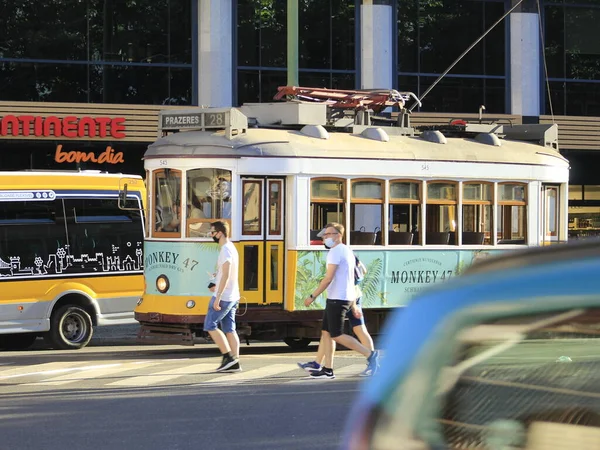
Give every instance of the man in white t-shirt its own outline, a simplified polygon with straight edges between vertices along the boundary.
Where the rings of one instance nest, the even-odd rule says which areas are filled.
[[[227,222],[218,221],[211,224],[210,234],[214,241],[219,243],[220,249],[217,264],[217,271],[215,283],[216,287],[215,294],[210,301],[203,329],[207,331],[222,353],[222,363],[215,371],[222,372],[241,371],[239,360],[240,341],[236,331],[235,316],[240,297],[238,277],[239,257],[237,250],[234,245],[229,239],[229,226]],[[221,329],[217,328],[220,323]]]
[[[320,378],[331,379],[335,378],[333,371],[334,348],[332,340],[346,347],[361,353],[367,358],[368,368],[373,375],[377,371],[379,354],[376,350],[372,351],[363,345],[356,338],[343,333],[344,320],[348,311],[352,309],[357,318],[363,313],[356,305],[356,295],[354,274],[355,264],[355,256],[349,247],[342,243],[344,228],[340,223],[328,223],[322,236],[325,245],[330,248],[327,257],[326,275],[320,283],[316,290],[305,299],[305,305],[309,306],[321,293],[327,290],[327,297],[322,326],[322,338],[325,354],[325,361],[320,371],[310,373],[310,378]]]

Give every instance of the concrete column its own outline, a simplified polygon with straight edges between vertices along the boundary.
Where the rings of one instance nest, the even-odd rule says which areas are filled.
[[[535,1],[525,0],[522,5],[509,15],[510,25],[510,96],[511,102],[510,113],[519,115],[539,117],[541,109],[541,91],[540,86],[541,78],[540,74],[541,52],[539,18]]]
[[[394,72],[392,65],[393,57],[392,58],[393,21],[395,16],[390,0],[362,0],[360,13],[361,21],[360,39],[361,45],[361,89],[392,89]]]
[[[198,4],[198,95],[198,104],[213,107],[228,107],[233,105],[232,93],[233,85],[233,31],[232,26],[233,2],[229,0],[196,0]]]

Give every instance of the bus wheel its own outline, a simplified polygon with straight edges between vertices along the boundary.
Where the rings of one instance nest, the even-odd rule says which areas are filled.
[[[91,339],[93,332],[92,320],[87,312],[79,306],[65,305],[54,311],[51,317],[50,331],[45,334],[45,339],[53,348],[66,350],[73,349],[79,349],[85,347]]]
[[[26,349],[33,345],[37,338],[37,334],[33,333],[21,333],[17,334],[0,335],[0,348],[8,350],[21,350]]]
[[[284,341],[291,349],[296,350],[301,350],[305,349],[309,346],[312,341],[311,339],[307,338],[301,338],[285,337]]]

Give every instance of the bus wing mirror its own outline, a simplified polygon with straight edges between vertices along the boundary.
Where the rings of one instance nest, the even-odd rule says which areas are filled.
[[[141,209],[138,204],[136,200],[132,198],[128,198],[128,183],[124,182],[119,190],[118,201],[118,205],[119,209],[123,210],[134,211],[140,211]]]

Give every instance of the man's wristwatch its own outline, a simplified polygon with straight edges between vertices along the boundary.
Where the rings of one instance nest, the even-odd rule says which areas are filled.
[[[314,299],[314,296],[311,292],[310,297],[312,299]]]

